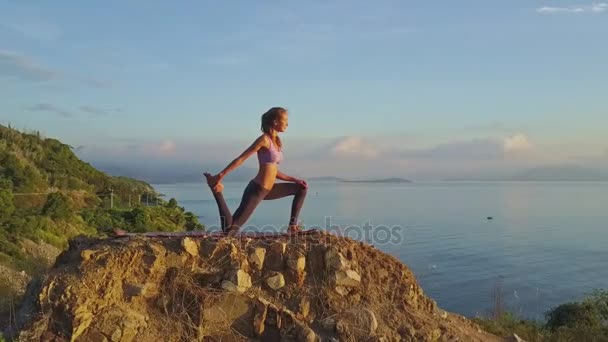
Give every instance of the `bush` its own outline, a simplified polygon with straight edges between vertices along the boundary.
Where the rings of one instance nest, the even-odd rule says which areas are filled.
[[[47,196],[47,200],[42,210],[43,215],[49,216],[54,219],[68,219],[72,214],[72,210],[70,200],[67,196],[62,193],[58,192],[54,192]]]
[[[570,327],[599,327],[601,322],[597,310],[592,304],[587,302],[583,303],[568,303],[560,305],[547,313],[547,319],[546,327],[551,330],[554,331],[563,326]]]
[[[608,322],[608,291],[604,290],[596,289],[585,300],[585,302],[590,304],[590,305],[594,306],[600,318],[604,322]]]
[[[2,176],[0,176],[0,189],[5,190],[12,191],[13,189],[13,182],[9,179]]]
[[[147,208],[141,207],[137,207],[130,211],[131,212],[126,212],[125,220],[131,227],[130,231],[137,232],[145,232],[149,223],[151,222],[150,218],[150,214],[148,212]]]
[[[608,291],[602,290],[596,290],[581,302],[568,303],[560,305],[546,313],[547,321],[544,326],[532,321],[517,319],[514,315],[507,313],[496,319],[475,318],[474,321],[487,331],[496,335],[504,337],[511,337],[514,333],[529,342],[570,342],[575,341],[598,342],[608,342]]]
[[[541,325],[533,321],[529,321],[517,318],[514,314],[506,312],[501,315],[498,319],[491,319],[475,318],[474,321],[482,327],[486,331],[493,334],[504,337],[510,337],[516,334],[528,342],[545,341],[543,340],[545,334]]]
[[[15,208],[13,200],[13,193],[7,190],[0,190],[0,220],[6,219],[11,216],[14,212]]]
[[[98,231],[104,233],[109,233],[116,229],[126,229],[126,226],[124,216],[124,211],[120,210],[108,210],[100,208],[94,209],[88,209],[81,212],[81,216],[84,222],[88,225],[94,228]]]
[[[167,204],[166,206],[169,208],[177,208],[177,200],[176,202],[175,198],[171,198]]]
[[[185,227],[186,231],[200,230],[204,230],[204,226],[198,222],[198,217],[196,216],[191,212],[187,212],[184,214],[186,222]]]

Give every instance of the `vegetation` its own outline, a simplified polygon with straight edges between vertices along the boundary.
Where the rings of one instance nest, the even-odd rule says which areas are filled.
[[[112,177],[78,159],[69,146],[54,139],[45,139],[38,133],[24,133],[0,125],[0,267],[7,267],[33,277],[49,266],[49,257],[54,258],[56,252],[67,247],[69,239],[78,235],[102,236],[118,229],[134,232],[157,231],[174,231],[203,229],[196,216],[180,207],[175,199],[164,202],[151,186],[145,182],[123,177]],[[19,300],[19,286],[10,275],[0,279],[0,323],[4,323]],[[45,246],[40,249],[53,255],[40,255],[41,251],[34,251],[26,249],[26,240],[32,240],[34,246],[43,246],[43,242],[55,247]],[[154,206],[142,206],[141,198],[147,199],[143,204],[154,203]]]
[[[596,290],[581,302],[565,303],[554,308],[546,313],[547,322],[542,323],[520,319],[509,313],[505,313],[494,319],[477,318],[474,320],[487,331],[497,335],[507,337],[516,334],[525,340],[531,342],[556,342],[577,341],[600,342],[608,341],[608,290]]]
[[[20,271],[32,273],[39,269],[37,260],[26,254],[21,245],[24,238],[37,242],[45,242],[61,249],[66,247],[69,239],[80,234],[91,235],[101,235],[109,233],[115,228],[134,232],[157,231],[174,231],[203,229],[196,216],[180,207],[175,199],[164,202],[151,186],[144,182],[124,177],[112,177],[81,161],[72,151],[71,147],[57,140],[42,137],[39,132],[25,133],[0,125],[0,263]],[[141,206],[140,198],[145,198],[155,206]]]

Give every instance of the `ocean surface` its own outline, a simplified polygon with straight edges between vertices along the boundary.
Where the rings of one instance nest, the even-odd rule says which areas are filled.
[[[397,257],[412,269],[425,292],[438,302],[441,308],[468,316],[489,315],[493,310],[497,292],[505,309],[527,318],[542,320],[547,309],[565,302],[579,300],[596,288],[608,288],[608,182],[434,182],[389,184],[375,183],[309,182],[309,191],[300,217],[304,226],[326,229],[372,243],[382,250]],[[210,230],[218,229],[219,220],[217,207],[207,186],[202,183],[153,185],[168,198],[174,197],[189,211],[195,213]],[[249,229],[267,230],[283,230],[288,221],[292,197],[261,202],[247,224]],[[246,182],[225,182],[224,196],[233,212],[239,204]]]

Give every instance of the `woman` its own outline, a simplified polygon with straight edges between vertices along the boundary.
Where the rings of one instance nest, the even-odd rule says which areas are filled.
[[[204,173],[208,183],[217,202],[220,215],[221,227],[224,232],[233,233],[237,232],[249,218],[258,204],[263,200],[271,200],[293,195],[289,225],[289,232],[299,231],[298,222],[298,217],[306,195],[308,187],[306,181],[286,175],[278,170],[278,164],[283,160],[282,143],[278,135],[279,132],[284,132],[288,126],[288,113],[286,109],[279,107],[273,107],[261,116],[261,129],[263,133],[239,156],[230,163],[226,168],[216,175]],[[238,209],[231,215],[222,194],[223,187],[222,180],[227,174],[240,166],[252,153],[257,153],[259,164],[259,170],[256,176],[248,184],[245,189]],[[275,179],[286,181],[288,183],[275,183]]]

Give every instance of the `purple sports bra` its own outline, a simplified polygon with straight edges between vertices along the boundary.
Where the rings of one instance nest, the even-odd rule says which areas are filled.
[[[277,150],[275,145],[270,137],[268,137],[270,141],[270,148],[265,149],[261,149],[257,152],[259,163],[273,163],[278,164],[282,161],[283,157],[283,152]]]

